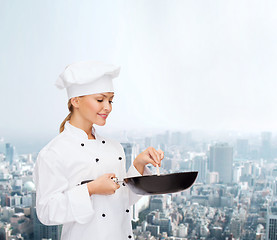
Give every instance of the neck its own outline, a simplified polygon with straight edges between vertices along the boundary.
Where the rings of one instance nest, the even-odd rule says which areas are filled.
[[[79,117],[79,116],[72,114],[72,115],[69,121],[70,124],[85,131],[87,133],[88,137],[88,139],[94,139],[96,138],[92,135],[92,131],[93,123],[90,122],[84,119]]]

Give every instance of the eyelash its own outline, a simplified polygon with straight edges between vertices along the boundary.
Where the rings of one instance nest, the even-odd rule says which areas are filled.
[[[96,100],[99,102],[103,102],[103,100]],[[113,101],[108,101],[111,103],[113,103]]]

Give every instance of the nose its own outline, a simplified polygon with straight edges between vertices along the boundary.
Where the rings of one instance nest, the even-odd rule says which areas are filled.
[[[108,102],[110,101],[105,101],[105,104],[104,108],[107,113],[111,112],[112,108],[112,105]]]

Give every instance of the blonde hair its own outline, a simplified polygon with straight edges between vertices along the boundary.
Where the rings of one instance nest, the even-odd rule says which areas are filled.
[[[71,99],[69,99],[68,104],[68,108],[69,112],[70,112],[67,116],[63,121],[60,126],[60,133],[63,132],[66,121],[70,120],[71,117],[73,112],[73,105],[71,103]]]

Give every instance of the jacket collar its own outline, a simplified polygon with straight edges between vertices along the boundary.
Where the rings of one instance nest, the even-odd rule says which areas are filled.
[[[82,138],[83,139],[90,140],[94,140],[94,139],[88,139],[88,137],[87,133],[83,130],[77,127],[76,127],[69,123],[69,121],[66,121],[64,128],[72,133],[77,136]],[[95,136],[95,140],[99,140],[98,139],[98,137],[95,129],[92,125],[92,135],[94,135]]]

